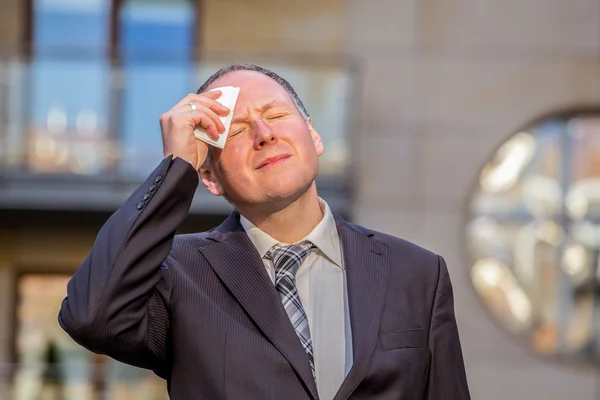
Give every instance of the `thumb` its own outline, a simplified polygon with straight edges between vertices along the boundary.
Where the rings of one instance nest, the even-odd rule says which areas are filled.
[[[202,166],[206,161],[206,160],[209,155],[209,145],[203,141],[199,139],[196,140],[197,158],[197,165],[194,167],[199,171]]]

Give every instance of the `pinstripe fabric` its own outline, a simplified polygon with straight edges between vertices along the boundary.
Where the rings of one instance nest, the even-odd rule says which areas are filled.
[[[98,234],[92,250],[71,279],[58,316],[59,323],[76,342],[93,351],[136,366],[154,370],[168,381],[169,396],[174,400],[220,399],[293,400],[319,399],[309,361],[259,254],[241,225],[237,212],[232,213],[223,224],[208,232],[176,236],[175,231],[186,218],[198,183],[198,174],[186,161],[167,158],[106,223]],[[404,400],[467,400],[469,395],[453,306],[452,287],[445,262],[441,257],[406,241],[350,224],[334,213],[342,244],[347,275],[354,364],[335,396],[335,400],[399,399]]]
[[[264,256],[274,264],[276,274],[275,285],[287,314],[298,337],[303,347],[309,358],[309,362],[313,378],[316,380],[313,352],[313,348],[307,316],[302,305],[295,281],[296,274],[301,265],[304,260],[310,253],[314,247],[313,243],[306,242],[286,246],[276,245]]]

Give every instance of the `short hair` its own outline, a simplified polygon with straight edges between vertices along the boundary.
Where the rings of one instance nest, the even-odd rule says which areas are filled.
[[[252,71],[262,73],[275,81],[285,89],[291,97],[294,102],[296,107],[304,119],[308,119],[309,115],[303,103],[289,82],[276,73],[267,69],[254,64],[242,63],[235,63],[224,66],[208,78],[200,87],[197,91],[197,94],[204,93],[211,84],[223,76],[231,72],[238,71]]]
[[[221,68],[208,78],[199,88],[196,93],[200,94],[206,91],[209,86],[217,80],[230,72],[239,71],[251,71],[258,72],[272,79],[283,87],[291,97],[296,107],[304,119],[308,119],[309,115],[303,103],[294,89],[289,82],[279,75],[272,71],[254,64],[244,63],[232,63]],[[206,160],[203,164],[206,166],[210,165],[212,160],[209,149]]]

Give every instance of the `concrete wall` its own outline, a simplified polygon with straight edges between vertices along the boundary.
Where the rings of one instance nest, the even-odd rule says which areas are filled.
[[[596,0],[508,0],[504,1],[456,0],[347,0],[346,5],[346,50],[362,60],[364,71],[361,133],[357,139],[358,183],[359,188],[354,210],[357,222],[367,226],[406,238],[443,255],[447,260],[454,286],[457,315],[473,398],[491,400],[518,399],[594,399],[594,372],[547,361],[536,356],[498,327],[479,302],[469,281],[467,259],[463,241],[465,212],[471,187],[482,165],[499,145],[520,127],[541,114],[566,106],[600,103],[600,3]]]
[[[12,354],[12,340],[13,330],[11,324],[6,322],[13,320],[14,300],[14,269],[7,263],[0,262],[0,320],[3,323],[0,323],[0,364],[12,361],[11,360]]]
[[[24,20],[23,15],[25,4],[25,0],[2,0],[0,4],[1,9],[0,16],[0,50],[17,50],[23,39],[24,32],[23,25]]]
[[[201,51],[205,53],[232,52],[276,53],[280,52],[339,53],[344,50],[344,5],[343,0],[316,0],[294,1],[260,0],[202,0],[202,26],[200,30]]]

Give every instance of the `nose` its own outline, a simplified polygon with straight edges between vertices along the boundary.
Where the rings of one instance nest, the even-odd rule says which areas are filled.
[[[254,146],[255,150],[260,150],[265,146],[269,144],[276,144],[278,139],[272,129],[260,119],[258,119],[253,122],[253,127],[255,132],[254,141]]]

